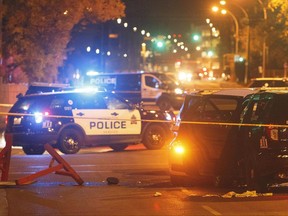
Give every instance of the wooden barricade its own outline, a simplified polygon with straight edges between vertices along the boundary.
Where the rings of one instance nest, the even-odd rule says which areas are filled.
[[[1,181],[8,181],[9,170],[10,164],[11,155],[12,147],[12,136],[9,134],[5,134],[6,144],[5,146],[0,153],[0,169],[2,173],[1,177]]]
[[[73,178],[79,185],[82,185],[84,182],[81,178],[67,162],[59,155],[51,145],[47,144],[44,145],[44,146],[46,150],[52,157],[51,161],[48,168],[44,170],[40,171],[28,176],[16,180],[16,185],[21,185],[33,182],[36,178],[46,175],[50,173],[54,172],[57,174],[69,176]],[[58,161],[58,165],[54,166],[53,165],[54,161]]]
[[[51,145],[45,143],[44,147],[45,149],[52,157],[51,161],[48,168],[30,175],[16,180],[16,185],[23,185],[30,184],[36,181],[35,180],[35,179],[48,174],[55,172],[55,174],[58,174],[72,177],[79,185],[81,185],[85,182],[82,179],[68,163],[61,157]],[[5,134],[6,145],[2,151],[0,153],[0,171],[2,171],[1,180],[1,182],[8,181],[9,171],[10,162],[11,158],[12,144],[12,135],[8,134]],[[55,161],[59,164],[54,166],[53,165]],[[9,184],[7,183],[7,185],[11,185]]]

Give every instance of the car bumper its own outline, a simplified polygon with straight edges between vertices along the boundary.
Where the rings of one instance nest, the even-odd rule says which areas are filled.
[[[187,160],[187,158],[191,158],[191,155],[183,153],[177,152],[172,146],[169,151],[169,169],[170,175],[188,177],[194,177],[199,176],[199,171],[196,166],[197,163],[193,163],[191,160]]]

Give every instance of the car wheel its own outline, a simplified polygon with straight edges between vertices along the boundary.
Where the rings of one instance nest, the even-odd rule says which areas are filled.
[[[23,146],[22,148],[25,154],[28,155],[42,155],[45,151],[45,150],[44,146],[40,145],[35,146],[33,145],[29,145],[27,146]]]
[[[167,111],[165,110],[170,110],[172,107],[170,101],[167,99],[160,99],[157,103],[158,106],[160,110]]]
[[[74,129],[66,129],[61,133],[58,145],[61,152],[65,154],[74,154],[78,152],[83,145],[83,138],[82,134],[78,131]]]
[[[126,144],[118,144],[114,145],[110,145],[109,147],[115,151],[122,151],[128,147],[128,145]]]
[[[260,192],[261,193],[265,193],[269,191],[269,183],[271,182],[272,178],[272,177],[268,175],[269,176],[265,176],[257,177],[256,187],[256,191]]]
[[[150,124],[146,129],[144,133],[143,142],[144,146],[148,149],[152,150],[161,149],[166,143],[168,138],[168,134],[166,130],[164,129],[162,125],[158,124]]]
[[[256,167],[256,164],[255,164],[251,163],[248,163],[248,166],[246,166],[246,181],[248,190],[255,190],[258,192],[263,193],[268,191],[269,189],[269,181],[271,180],[270,176],[260,176]],[[254,161],[254,163],[256,163],[256,161]]]

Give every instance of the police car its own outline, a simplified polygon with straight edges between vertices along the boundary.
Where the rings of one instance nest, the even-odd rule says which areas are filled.
[[[129,145],[134,144],[143,143],[147,149],[159,149],[168,142],[172,135],[170,129],[170,123],[174,115],[167,112],[151,110],[145,110],[132,105],[127,101],[112,93],[95,91],[70,91],[27,95],[19,98],[18,101],[13,105],[7,118],[6,133],[12,135],[13,141],[13,146],[22,146],[24,152],[29,155],[45,153],[44,144],[48,143],[62,152],[66,154],[73,154],[78,152],[82,147],[97,146],[108,146],[117,151],[123,150]]]

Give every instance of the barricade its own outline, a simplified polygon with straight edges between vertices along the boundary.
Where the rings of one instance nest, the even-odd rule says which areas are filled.
[[[10,162],[12,147],[12,136],[6,136],[6,145],[0,153],[0,170],[2,171],[1,180],[2,181],[8,181],[8,177],[9,173]]]
[[[15,181],[16,186],[17,185],[23,185],[30,184],[36,181],[35,180],[35,179],[48,174],[55,172],[55,174],[58,174],[72,177],[79,185],[81,185],[85,182],[82,179],[68,163],[59,155],[53,147],[48,144],[45,144],[44,147],[45,149],[52,157],[48,168],[25,177],[23,177]],[[2,172],[1,178],[1,182],[7,181],[7,186],[12,184],[8,182],[9,170],[10,162],[11,158],[12,144],[12,135],[8,134],[5,134],[6,144],[4,148],[0,153],[0,169]],[[55,161],[59,164],[54,166],[53,165]]]

